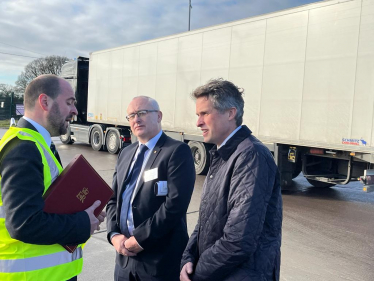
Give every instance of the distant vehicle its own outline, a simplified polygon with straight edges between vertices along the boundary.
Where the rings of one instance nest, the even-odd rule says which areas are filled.
[[[196,126],[195,104],[190,95],[193,89],[213,78],[223,77],[245,89],[245,107],[244,122],[260,140],[264,142],[274,154],[281,174],[282,185],[287,186],[302,171],[307,180],[316,187],[326,187],[338,184],[345,184],[363,175],[365,170],[373,169],[374,157],[374,23],[373,19],[374,0],[360,1],[338,1],[333,0],[319,2],[291,9],[138,43],[91,53],[89,60],[81,57],[64,65],[61,75],[70,82],[76,90],[79,114],[77,120],[73,122],[67,135],[60,137],[65,144],[77,141],[90,143],[95,150],[107,149],[111,153],[116,153],[131,141],[130,127],[125,117],[127,106],[133,97],[140,95],[152,96],[159,102],[163,113],[163,130],[172,137],[188,143],[194,156],[196,171],[200,175],[208,170],[210,144],[204,143],[200,131]]]

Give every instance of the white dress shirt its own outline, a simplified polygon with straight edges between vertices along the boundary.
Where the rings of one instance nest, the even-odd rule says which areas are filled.
[[[142,144],[147,145],[148,149],[145,153],[141,171],[137,180],[136,185],[133,192],[130,203],[132,204],[135,195],[138,188],[139,181],[142,176],[144,169],[145,166],[154,148],[162,134],[162,129],[156,136],[151,139],[146,143],[140,143],[139,141],[139,145],[131,164],[128,174],[130,173],[140,152],[140,145]],[[132,208],[130,207],[128,211],[127,222],[127,224],[130,235],[133,235],[134,226]],[[127,185],[126,188],[128,187]]]

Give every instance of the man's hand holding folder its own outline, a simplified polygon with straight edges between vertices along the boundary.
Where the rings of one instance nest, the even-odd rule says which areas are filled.
[[[93,205],[85,210],[89,217],[91,226],[91,235],[93,234],[95,230],[100,230],[100,226],[99,226],[104,220],[106,216],[106,212],[104,211],[101,212],[97,218],[96,217],[94,214],[95,209],[100,206],[101,202],[100,200],[96,200]]]
[[[63,214],[73,214],[84,211],[88,214],[91,228],[90,230],[91,236],[95,231],[100,229],[99,224],[104,221],[106,215],[105,211],[102,211],[113,193],[111,189],[95,170],[82,155],[77,155],[69,164],[57,178],[46,192],[43,197],[45,201],[44,211],[48,213]],[[65,245],[64,247],[70,252],[74,251],[77,245]]]

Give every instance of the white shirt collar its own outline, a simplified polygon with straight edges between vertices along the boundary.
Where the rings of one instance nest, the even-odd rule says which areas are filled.
[[[35,121],[27,117],[23,116],[23,118],[33,125],[35,128],[42,136],[46,142],[46,143],[49,147],[51,144],[51,137],[48,131],[41,125]]]
[[[222,143],[220,146],[217,146],[217,150],[218,149],[225,145],[230,138],[240,129],[243,127],[241,125],[235,129]]]
[[[154,148],[161,136],[163,131],[161,129],[160,131],[156,136],[151,139],[146,143],[145,144],[148,148],[149,151],[153,150]],[[142,144],[139,140],[139,147]]]

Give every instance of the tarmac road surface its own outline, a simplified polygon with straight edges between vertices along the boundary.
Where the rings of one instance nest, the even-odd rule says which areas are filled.
[[[363,193],[361,183],[353,182],[348,185],[322,189],[314,188],[300,175],[295,180],[292,187],[282,192],[284,205],[283,213],[284,217],[283,226],[281,280],[286,281],[301,281],[305,280],[328,281],[339,281],[343,280],[358,281],[374,281],[374,193]],[[106,240],[106,225],[102,223],[102,229],[94,234],[87,243],[84,250],[84,269],[77,279],[81,281],[102,280],[113,280],[115,252],[113,247]],[[78,143],[71,145],[62,144],[58,138],[53,138],[65,167],[76,154],[83,154],[91,164],[110,186],[117,157],[106,152],[95,152],[89,145]],[[194,193],[188,211],[188,229],[191,234],[197,221],[202,184],[205,178],[204,176],[197,176]]]
[[[360,182],[353,182],[347,185],[320,189],[312,187],[300,174],[291,188],[283,191],[284,214],[283,227],[281,281],[339,281],[343,280],[356,281],[374,281],[374,193],[364,193]],[[114,249],[106,240],[105,225],[102,225],[102,230],[94,234],[85,247],[84,256],[84,269],[78,280],[84,281],[95,280],[113,280],[113,275],[115,254]],[[57,138],[55,142],[65,167],[73,156],[79,153],[83,154],[109,185],[111,184],[112,176],[117,157],[106,152],[96,152],[88,145],[83,144],[63,145]],[[192,232],[197,220],[202,186],[205,176],[197,176],[194,193],[188,211],[187,219],[189,232]]]

